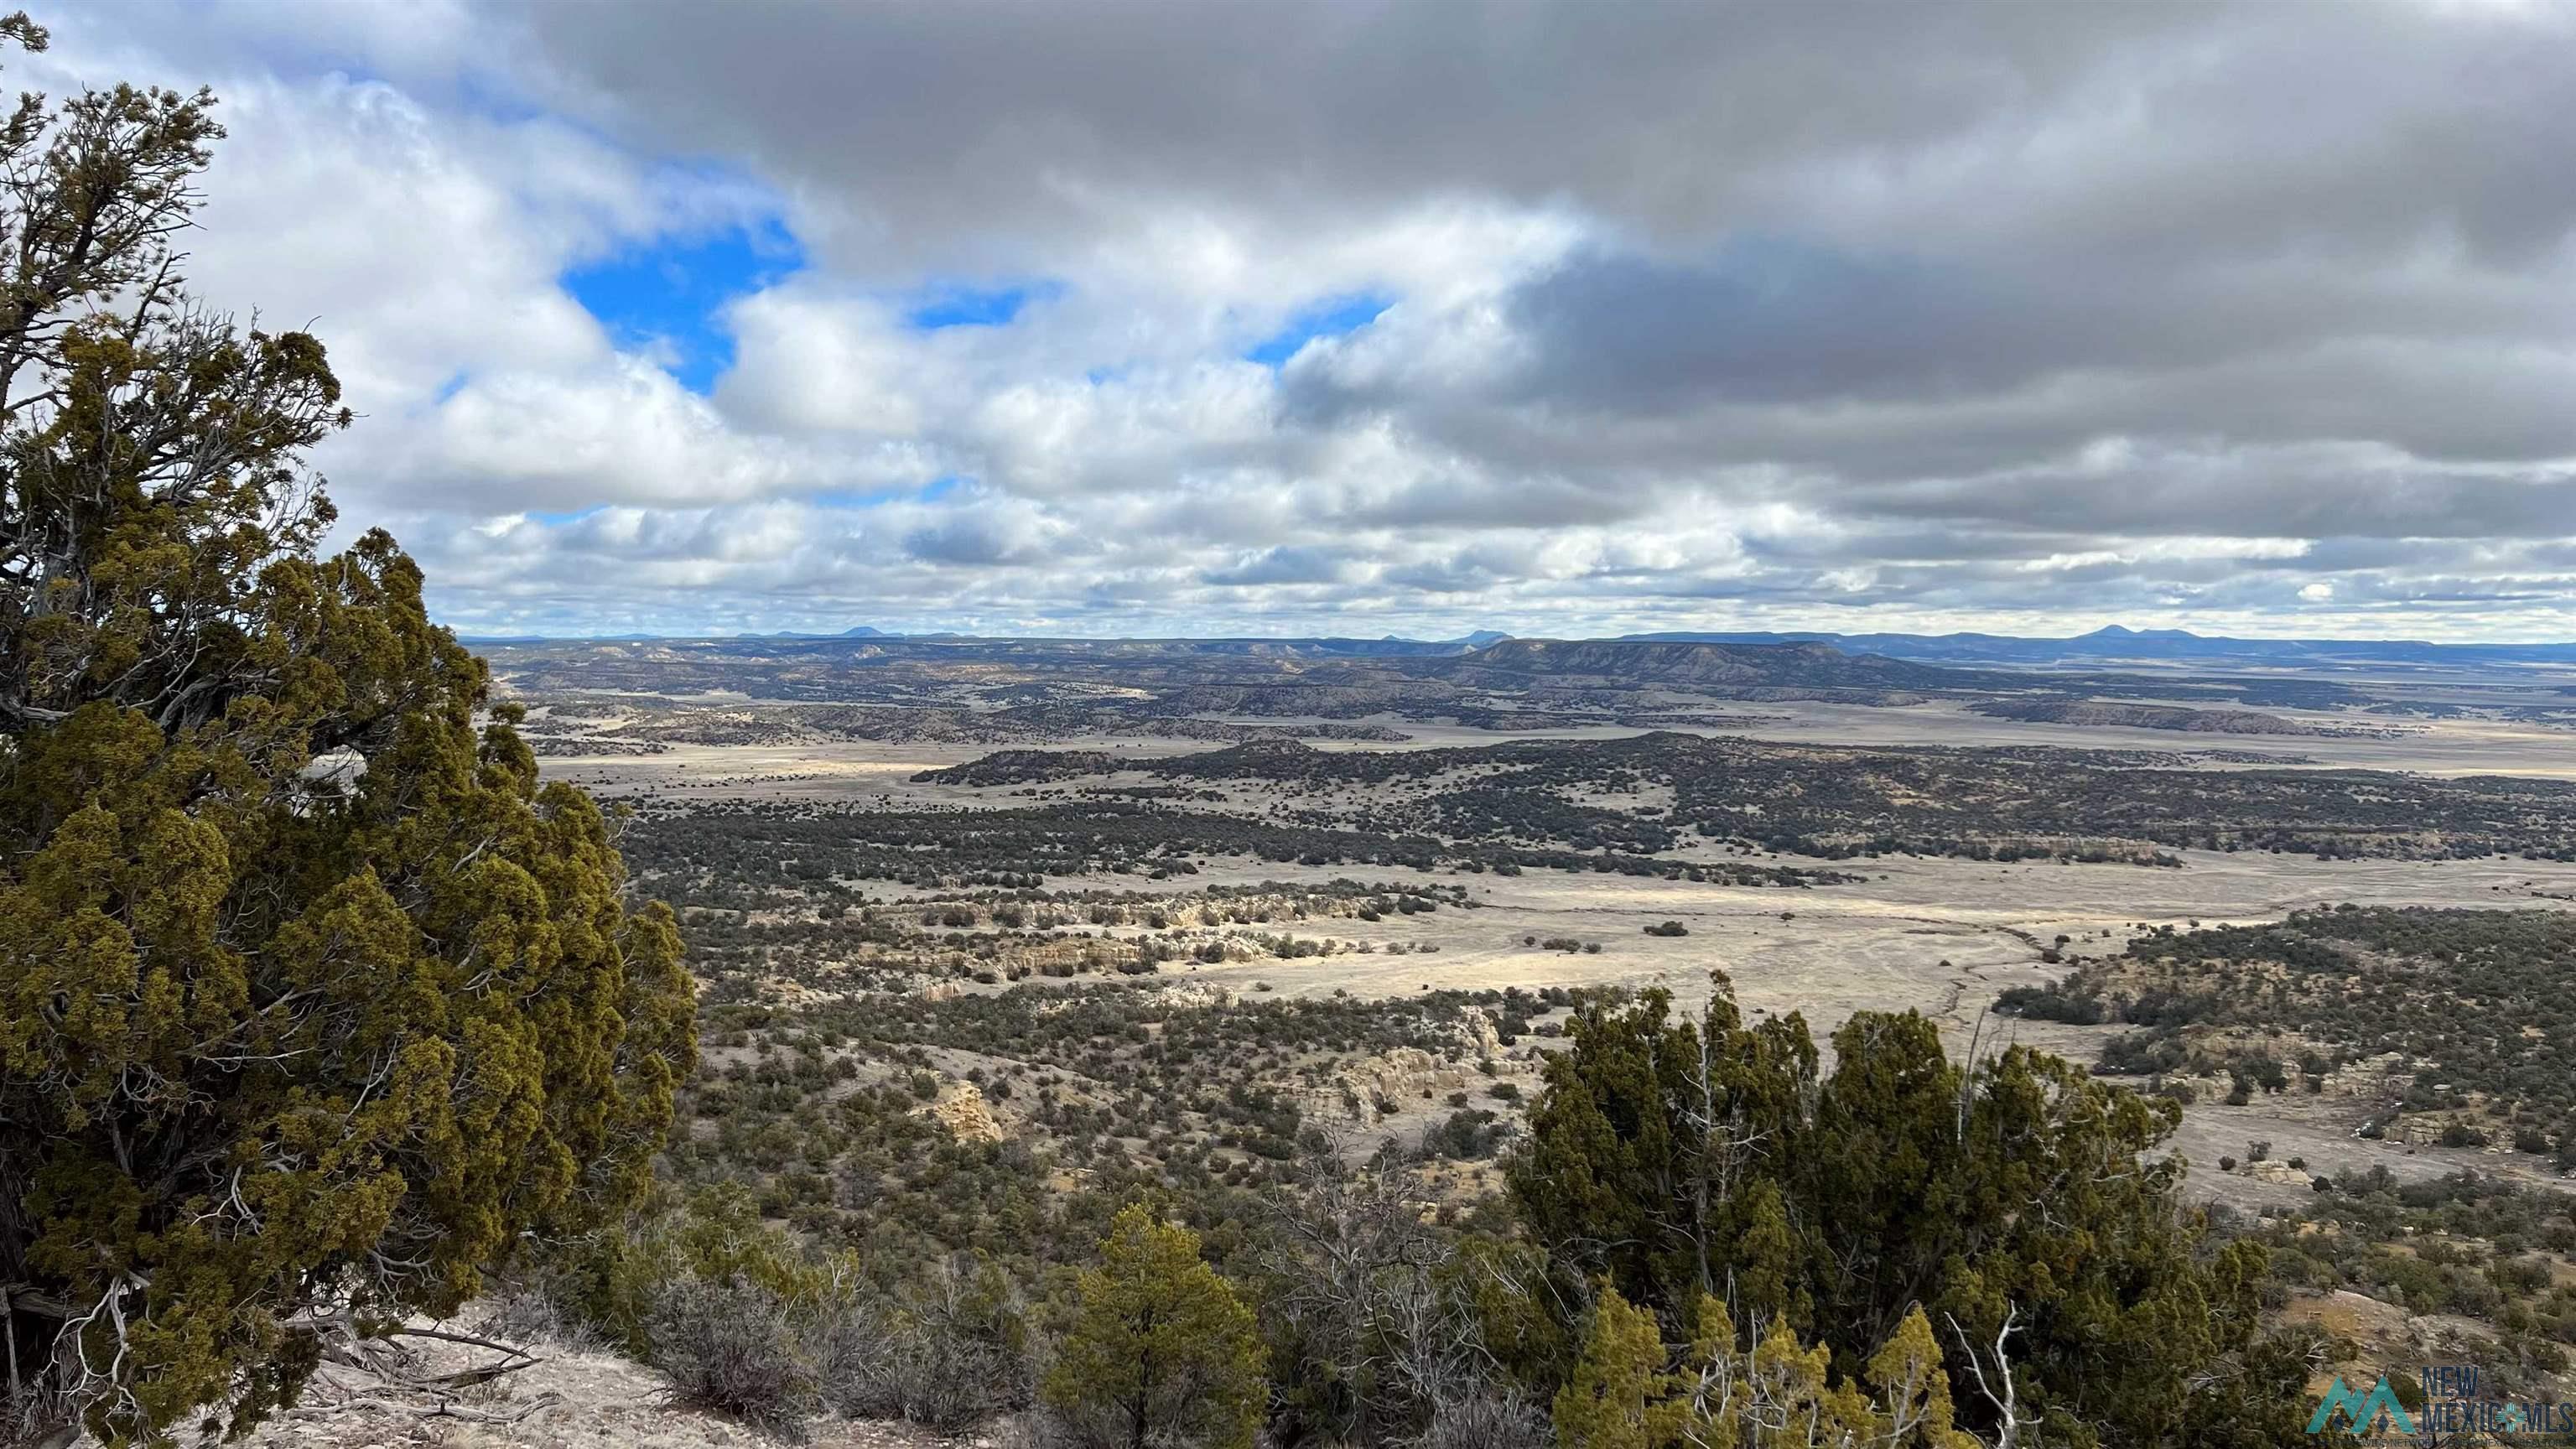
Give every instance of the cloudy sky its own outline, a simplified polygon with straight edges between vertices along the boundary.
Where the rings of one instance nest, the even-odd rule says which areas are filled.
[[[319,459],[351,524],[391,526],[431,572],[437,612],[469,633],[952,628],[998,633],[1593,633],[1700,628],[2084,630],[2109,621],[2238,633],[2576,639],[2576,4],[2477,3],[1905,5],[1027,4],[85,2],[36,8],[57,42],[8,78],[54,91],[123,79],[215,87],[227,127],[192,250],[197,288],[216,304],[322,334],[363,420]]]

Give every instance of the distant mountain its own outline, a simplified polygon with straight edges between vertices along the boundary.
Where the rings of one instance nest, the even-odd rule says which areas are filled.
[[[2576,666],[2576,644],[2446,644],[2415,640],[2246,639],[2112,626],[2064,639],[1971,633],[1680,632],[1643,634],[1612,640],[1538,641],[1484,629],[1449,639],[1301,637],[1065,639],[896,633],[860,624],[836,634],[786,633],[735,637],[796,650],[952,651],[967,647],[1007,654],[1053,653],[1106,657],[1154,655],[1459,660],[1517,672],[1603,673],[1607,676],[1752,683],[1751,674],[1869,675],[1825,686],[1887,689],[2016,687],[2008,681],[1896,681],[1889,664],[2134,671],[2146,666],[2188,666],[2198,671],[2522,670],[2537,666]],[[1830,647],[1826,656],[1641,653],[1589,656],[1563,652],[1589,646],[1706,646],[1736,650]],[[466,643],[486,647],[521,647],[546,643],[690,643],[686,636],[626,635],[607,638],[468,637]],[[1618,667],[1532,669],[1539,654]],[[1819,677],[1765,682],[1823,686]],[[1827,656],[1854,662],[1828,667]]]
[[[1433,657],[1467,654],[1479,646],[1480,634],[1457,639],[1425,641],[1389,635],[1373,640],[1340,638],[1173,641],[1212,651],[1352,657],[1358,658]]]
[[[1660,683],[1701,688],[1782,689],[1935,690],[1986,687],[1992,682],[1979,673],[1854,652],[1820,641],[1727,641],[1659,638],[1655,639],[1558,641],[1512,638],[1495,643],[1455,661],[1454,677],[1491,674],[1549,678],[1566,684],[1586,677],[1625,684]]]
[[[2069,638],[2029,638],[1969,632],[1932,636],[1890,633],[1760,632],[1663,633],[1627,636],[1637,642],[1688,642],[1747,645],[1823,643],[1848,651],[1929,662],[2091,667],[2163,662],[2262,668],[2352,668],[2383,666],[2480,668],[2542,664],[2576,664],[2576,644],[2440,644],[2427,641],[2251,639],[2198,635],[2181,629],[2138,630],[2112,625]]]
[[[1390,634],[1373,641],[1331,638],[1297,641],[1276,641],[1310,646],[1320,652],[1369,656],[1410,656],[1464,654],[1481,649],[1512,637],[1499,631],[1481,630],[1463,636],[1442,640],[1418,640]]]
[[[891,639],[905,637],[883,631],[870,626],[852,626],[836,634],[813,633],[793,630],[781,630],[765,635],[741,635],[740,638],[767,638],[793,640],[872,639]],[[682,636],[651,636],[677,638]]]
[[[1417,640],[1389,634],[1374,640],[1332,637],[1090,638],[1053,638],[1045,636],[981,636],[942,632],[909,634],[860,625],[833,634],[790,630],[722,636],[675,634],[462,636],[467,645],[503,647],[595,643],[684,643],[781,641],[801,646],[826,646],[843,642],[906,645],[963,645],[1017,650],[1031,647],[1112,654],[1166,651],[1212,654],[1375,657],[1434,657],[1464,654],[1511,638],[1501,631],[1483,630],[1448,640]]]

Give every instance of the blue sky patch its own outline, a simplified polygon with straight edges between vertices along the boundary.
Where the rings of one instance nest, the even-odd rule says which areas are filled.
[[[656,347],[669,373],[691,392],[706,393],[735,359],[735,341],[718,319],[723,307],[736,298],[755,292],[805,267],[802,249],[785,227],[774,222],[710,235],[663,237],[563,273],[562,286],[609,331],[621,347]]]
[[[917,488],[891,488],[869,492],[827,490],[807,495],[807,501],[818,507],[830,509],[869,509],[899,502],[931,503],[947,498],[974,480],[957,475],[943,475]]]
[[[997,327],[1010,325],[1030,303],[1052,299],[1064,291],[1060,283],[1040,281],[991,287],[947,286],[928,289],[906,314],[907,324],[920,331],[933,331],[959,327]]]
[[[1281,366],[1310,340],[1346,335],[1370,324],[1392,306],[1395,299],[1371,292],[1331,298],[1313,303],[1292,316],[1287,324],[1243,354],[1246,359],[1271,368]]]

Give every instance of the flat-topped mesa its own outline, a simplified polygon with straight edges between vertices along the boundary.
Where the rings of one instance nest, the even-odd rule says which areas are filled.
[[[1184,757],[1207,768],[1192,772],[1212,774],[1237,773],[1257,775],[1281,763],[1300,764],[1323,753],[1303,741],[1292,739],[1257,739]],[[1167,759],[1155,763],[1168,765],[1173,760]]]
[[[1451,677],[1462,679],[1485,673],[1617,681],[1755,687],[1951,689],[1987,686],[1993,682],[1973,672],[1849,652],[1821,642],[1749,643],[1606,640],[1562,641],[1511,638],[1452,662]]]
[[[1122,766],[1109,752],[1092,750],[1005,749],[953,766],[919,771],[911,777],[913,783],[989,786],[1031,783],[1108,773]]]

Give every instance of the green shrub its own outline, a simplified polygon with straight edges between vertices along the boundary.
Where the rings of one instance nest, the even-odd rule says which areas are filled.
[[[1213,1449],[1250,1449],[1263,1416],[1265,1354],[1253,1317],[1228,1284],[1200,1259],[1197,1235],[1159,1220],[1143,1206],[1132,1206],[1119,1212],[1101,1246],[1099,1265],[1079,1277],[1072,1321],[1040,1393],[1082,1444],[1103,1449],[1176,1440]]]

